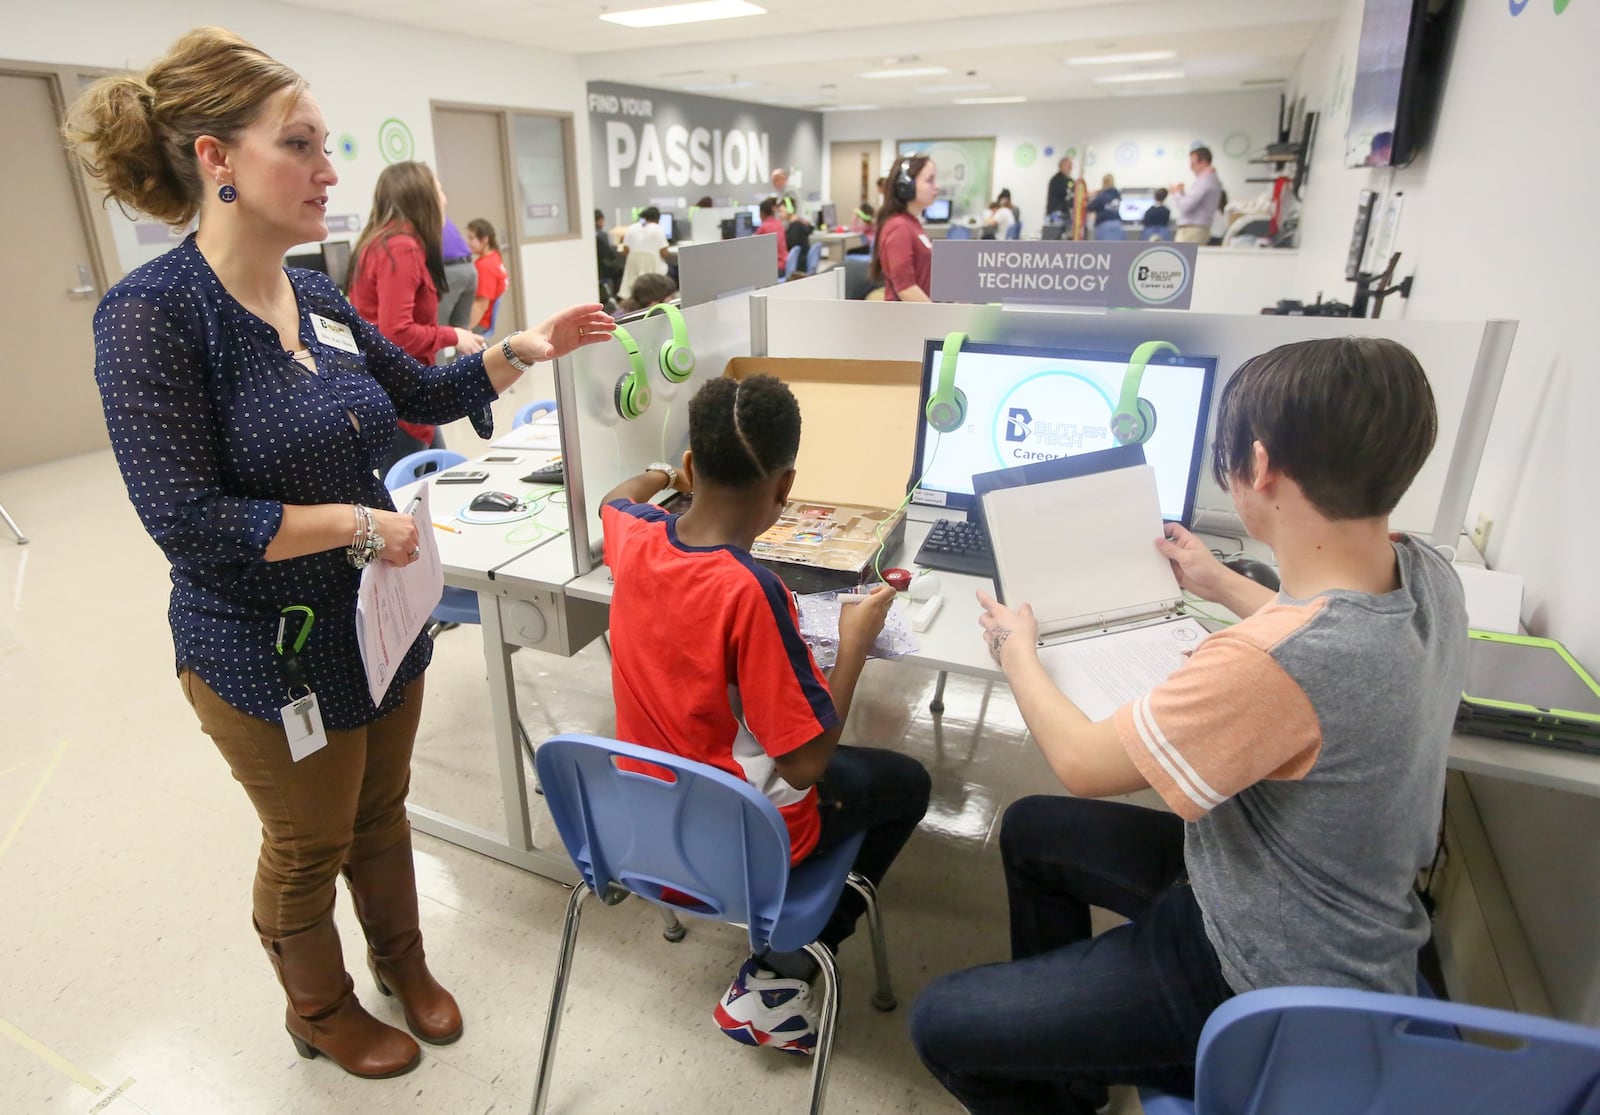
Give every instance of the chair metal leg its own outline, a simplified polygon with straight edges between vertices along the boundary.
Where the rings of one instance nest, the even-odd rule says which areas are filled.
[[[686,937],[686,928],[677,917],[674,911],[665,906],[657,906],[666,925],[662,935],[668,942],[675,943],[681,942]]]
[[[818,964],[822,990],[822,1001],[819,1009],[817,1042],[813,1055],[809,1115],[819,1115],[823,1112],[829,1064],[838,1014],[838,992],[839,978],[835,958],[826,947],[816,942],[805,945],[805,950]]]
[[[537,1076],[535,1093],[530,1111],[532,1115],[543,1115],[550,1087],[559,1029],[581,915],[581,905],[590,892],[588,887],[580,883],[574,890],[567,906],[562,941],[554,976]]]
[[[892,987],[888,963],[886,943],[875,886],[867,878],[851,871],[847,876],[846,883],[864,898],[869,931],[873,952],[876,987],[871,1003],[876,1009],[886,1012],[894,1010],[898,1006]]]
[[[935,714],[941,714],[946,710],[943,699],[948,675],[947,671],[941,670],[938,675],[935,692],[929,706],[930,711]]]
[[[17,523],[6,510],[3,504],[0,504],[0,520],[3,520],[15,537],[18,545],[27,545],[29,540],[23,533]]]

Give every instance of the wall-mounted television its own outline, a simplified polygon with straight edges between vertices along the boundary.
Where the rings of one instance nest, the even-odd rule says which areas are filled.
[[[1345,166],[1352,167],[1402,166],[1410,163],[1427,139],[1445,74],[1448,34],[1455,0],[1365,0],[1347,134]]]

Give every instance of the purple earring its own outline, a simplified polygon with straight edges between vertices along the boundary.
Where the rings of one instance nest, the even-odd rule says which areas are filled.
[[[218,190],[218,196],[223,203],[231,203],[235,202],[238,196],[238,192],[234,186],[230,184],[221,184]]]

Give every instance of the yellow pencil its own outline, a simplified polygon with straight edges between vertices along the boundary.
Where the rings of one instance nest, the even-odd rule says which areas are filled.
[[[436,521],[432,523],[438,529],[453,533],[461,533],[459,529],[450,525]]]

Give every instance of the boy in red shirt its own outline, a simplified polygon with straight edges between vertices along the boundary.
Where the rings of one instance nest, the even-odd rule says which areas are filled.
[[[776,199],[768,197],[761,202],[758,210],[762,220],[755,230],[754,235],[774,235],[776,239],[777,270],[780,276],[784,273],[786,261],[786,227],[779,216]]]
[[[852,867],[876,886],[927,810],[930,776],[914,758],[885,750],[838,745],[864,662],[895,598],[883,585],[865,602],[842,606],[837,663],[826,680],[800,635],[794,598],[775,574],[754,562],[748,547],[779,518],[793,485],[800,430],[799,406],[784,383],[768,375],[707,381],[689,404],[690,446],[680,469],[658,464],[612,490],[602,502],[605,559],[614,576],[611,627],[618,738],[707,763],[749,782],[775,803],[789,828],[792,863],[861,831],[867,834]],[[713,1013],[721,1029],[736,1041],[810,1055],[815,1041],[815,1016],[809,995],[816,964],[800,950],[748,958]],[[818,940],[835,953],[865,908],[861,897],[846,887]],[[695,492],[690,510],[675,516],[645,501],[666,487]]]

